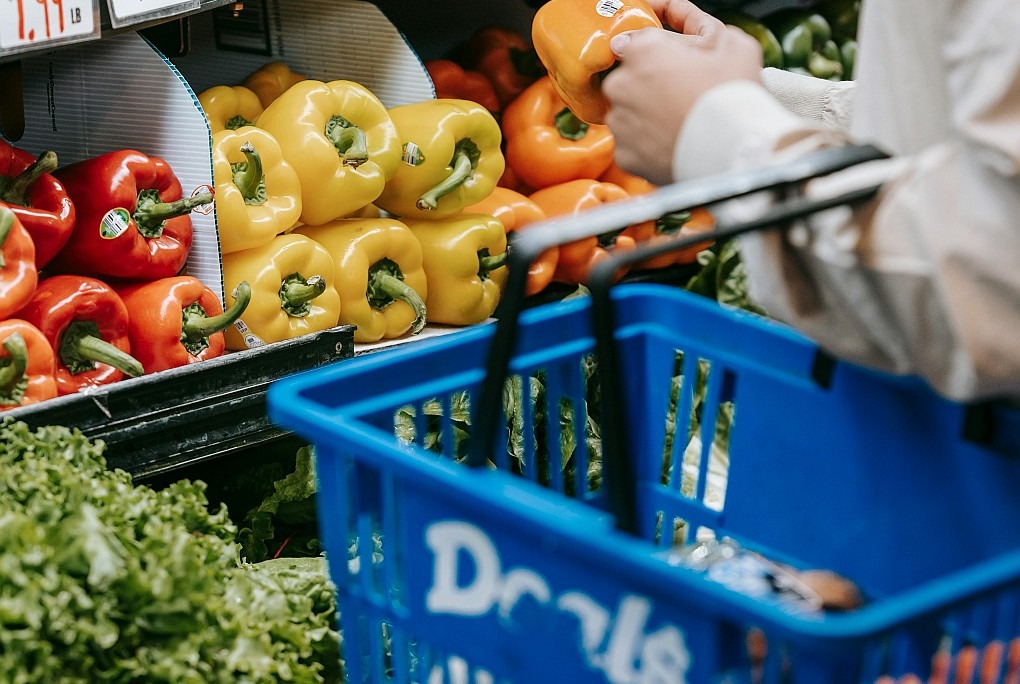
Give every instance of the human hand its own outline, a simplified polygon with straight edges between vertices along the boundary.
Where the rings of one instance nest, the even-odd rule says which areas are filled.
[[[614,37],[610,45],[620,62],[606,77],[602,87],[610,105],[606,121],[616,140],[615,162],[624,170],[640,175],[657,184],[664,184],[672,181],[672,158],[674,147],[687,116],[699,97],[714,86],[733,80],[760,80],[762,65],[762,49],[758,42],[739,29],[727,26],[685,0],[658,0],[656,11],[662,13],[664,23],[683,32],[679,33],[650,28],[624,33]]]

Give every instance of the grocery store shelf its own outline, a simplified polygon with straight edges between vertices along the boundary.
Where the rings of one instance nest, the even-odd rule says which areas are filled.
[[[353,326],[341,326],[317,333],[133,379],[7,411],[4,415],[25,422],[31,426],[58,425],[78,427],[88,438],[104,440],[109,465],[129,472],[138,477],[151,477],[278,439],[290,433],[272,424],[266,415],[265,397],[269,384],[279,378],[353,356]]]

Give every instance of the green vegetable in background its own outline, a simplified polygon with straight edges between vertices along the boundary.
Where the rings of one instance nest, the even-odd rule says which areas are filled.
[[[229,683],[337,681],[339,639],[332,607],[325,598],[331,590],[321,560],[313,571],[280,573],[268,566],[239,564],[235,528],[223,506],[211,512],[203,483],[183,480],[159,490],[134,485],[126,472],[107,469],[102,442],[91,442],[78,431],[56,426],[30,430],[25,424],[7,419],[0,423],[0,582],[0,681],[16,683],[124,682]],[[310,584],[320,588],[309,594]]]
[[[774,33],[763,23],[749,14],[733,9],[723,9],[712,12],[716,17],[726,24],[739,28],[759,42],[763,50],[763,66],[783,69],[785,64],[783,52],[783,48]]]
[[[786,70],[832,80],[839,80],[843,74],[843,69],[839,47],[833,39],[831,27],[825,17],[815,11],[794,7],[787,7],[767,15],[763,21],[771,29],[782,47]]]

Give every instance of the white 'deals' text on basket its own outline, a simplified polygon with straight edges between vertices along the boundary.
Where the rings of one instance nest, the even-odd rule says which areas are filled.
[[[648,634],[647,627],[653,607],[648,597],[627,593],[621,594],[614,612],[582,591],[569,590],[554,596],[546,579],[538,571],[525,567],[504,569],[497,546],[484,531],[466,522],[457,520],[432,523],[425,530],[425,541],[434,555],[432,584],[425,597],[427,610],[434,614],[446,614],[467,617],[481,617],[496,609],[500,620],[510,621],[515,605],[527,596],[543,606],[576,617],[579,623],[583,656],[592,668],[602,671],[608,681],[614,684],[685,684],[690,658],[683,632],[676,626],[667,624]],[[468,584],[461,584],[457,577],[464,577],[460,562],[473,563],[473,574]]]

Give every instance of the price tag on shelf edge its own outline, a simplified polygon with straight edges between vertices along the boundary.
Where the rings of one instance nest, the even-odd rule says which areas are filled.
[[[185,10],[196,9],[200,6],[200,0],[106,0],[110,11],[112,25],[117,28],[151,19],[168,17]]]
[[[46,44],[99,36],[97,0],[0,0],[0,52],[21,48],[41,46]]]

